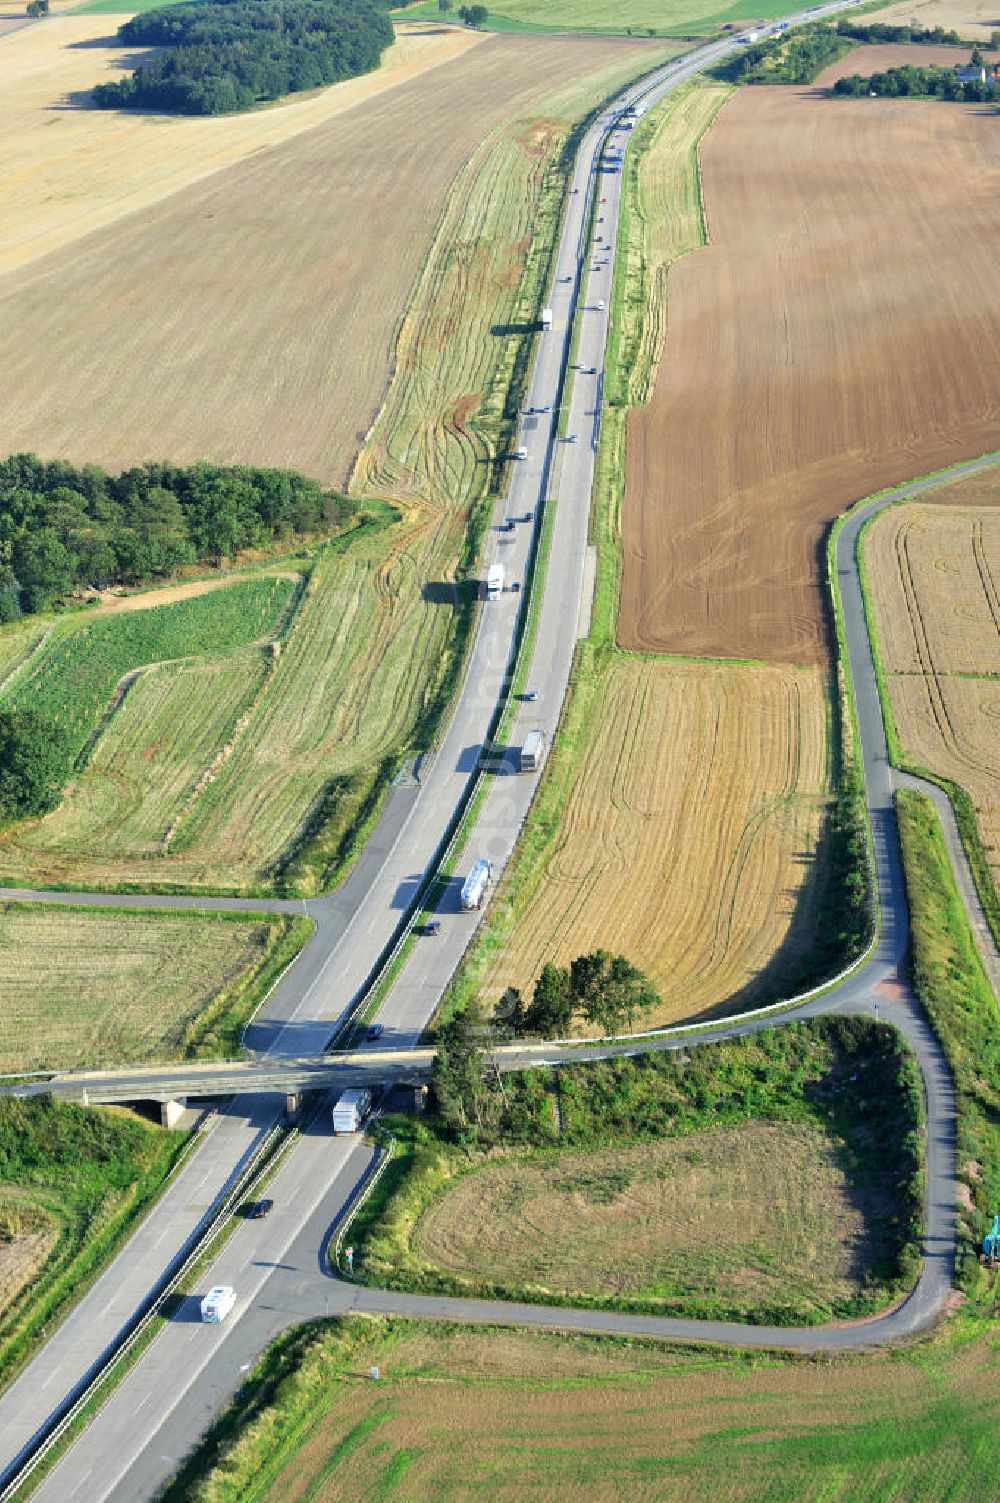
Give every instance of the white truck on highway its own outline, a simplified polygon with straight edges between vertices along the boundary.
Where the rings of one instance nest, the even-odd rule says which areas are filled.
[[[489,566],[486,584],[487,599],[499,599],[504,589],[504,568],[502,564],[497,563]]]
[[[332,1111],[333,1130],[336,1135],[350,1135],[358,1132],[369,1112],[372,1104],[372,1094],[368,1088],[353,1088],[344,1092],[337,1100]]]
[[[536,772],[540,770],[543,763],[547,747],[546,738],[543,732],[537,729],[529,732],[522,747],[520,757],[520,768],[522,773]]]
[[[237,1297],[235,1289],[231,1286],[215,1286],[202,1298],[200,1306],[201,1319],[203,1323],[221,1323],[231,1311],[235,1305]]]
[[[480,908],[492,874],[492,866],[488,860],[479,859],[474,864],[461,889],[461,907],[463,911],[476,911]]]
[[[551,330],[553,323],[553,308],[547,307],[542,310],[541,320],[541,324],[543,331]]]

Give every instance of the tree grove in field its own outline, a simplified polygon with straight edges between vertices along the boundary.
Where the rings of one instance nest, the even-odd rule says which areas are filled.
[[[118,35],[123,45],[167,48],[121,80],[95,87],[93,101],[101,108],[135,107],[159,111],[212,115],[245,110],[257,103],[329,84],[376,69],[395,32],[387,15],[365,0],[216,0],[199,1],[138,14],[119,28]]]
[[[112,476],[93,464],[78,468],[60,461],[45,463],[32,454],[18,454],[0,462],[0,622],[11,620],[22,612],[38,612],[77,589],[137,584],[200,560],[217,564],[241,551],[296,537],[316,536],[339,530],[356,510],[354,504],[296,472],[250,467],[222,467],[201,463],[184,469],[168,463],[147,464]]]

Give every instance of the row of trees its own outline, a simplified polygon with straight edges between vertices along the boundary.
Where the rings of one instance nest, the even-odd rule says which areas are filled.
[[[955,102],[985,102],[993,99],[995,90],[990,80],[984,82],[980,79],[961,81],[952,70],[935,66],[925,67],[907,65],[872,74],[868,78],[855,74],[837,80],[834,86],[834,93],[855,97],[871,95],[883,97],[936,97]]]
[[[339,531],[356,512],[355,504],[295,472],[249,467],[222,467],[201,463],[184,469],[167,463],[142,465],[113,476],[93,464],[80,468],[61,462],[43,462],[32,454],[16,454],[0,462],[0,622],[48,608],[56,600],[82,588],[137,584],[201,560],[217,565],[244,550]]]
[[[573,960],[568,968],[547,964],[537,978],[530,1003],[526,1004],[516,987],[506,990],[494,1015],[489,1016],[477,998],[437,1029],[433,1083],[436,1107],[450,1130],[459,1140],[477,1136],[488,1122],[495,1121],[498,1105],[489,1077],[489,1049],[515,1036],[559,1037],[566,1034],[577,1017],[607,1034],[629,1025],[658,1004],[659,996],[649,979],[625,958],[600,949]]]
[[[963,40],[956,31],[944,29],[940,26],[929,28],[912,25],[892,25],[885,23],[864,23],[848,20],[839,20],[836,29],[838,34],[862,43],[873,44],[963,45]]]
[[[137,15],[120,27],[117,36],[125,45],[167,48],[126,78],[94,88],[94,103],[103,108],[138,107],[162,111],[213,115],[247,109],[256,103],[325,85],[375,69],[395,36],[388,16],[368,0],[201,0]]]

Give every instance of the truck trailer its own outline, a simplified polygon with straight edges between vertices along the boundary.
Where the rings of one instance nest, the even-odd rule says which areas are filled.
[[[487,599],[497,599],[502,595],[504,588],[504,566],[498,563],[489,566],[487,578]]]
[[[491,862],[480,858],[474,864],[461,889],[461,907],[463,911],[476,911],[480,908],[492,874]]]
[[[536,772],[540,770],[543,763],[547,747],[546,738],[543,732],[539,730],[532,730],[527,736],[521,750],[520,759],[520,766],[522,773]]]
[[[333,1129],[336,1135],[346,1135],[358,1133],[371,1107],[372,1101],[371,1091],[366,1088],[354,1088],[346,1091],[341,1095],[333,1107],[332,1116]]]
[[[553,322],[553,311],[551,307],[547,307],[542,310],[541,321],[542,330],[551,330]]]
[[[231,1311],[235,1305],[237,1298],[235,1289],[230,1286],[215,1286],[202,1298],[200,1306],[201,1319],[203,1323],[221,1323]]]

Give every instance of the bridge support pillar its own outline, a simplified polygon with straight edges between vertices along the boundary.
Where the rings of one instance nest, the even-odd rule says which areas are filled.
[[[293,1122],[297,1120],[301,1112],[302,1104],[302,1093],[299,1091],[286,1092],[285,1101],[285,1117],[287,1122]]]
[[[161,1102],[161,1126],[172,1130],[177,1126],[185,1112],[187,1105],[186,1098],[183,1097]]]

